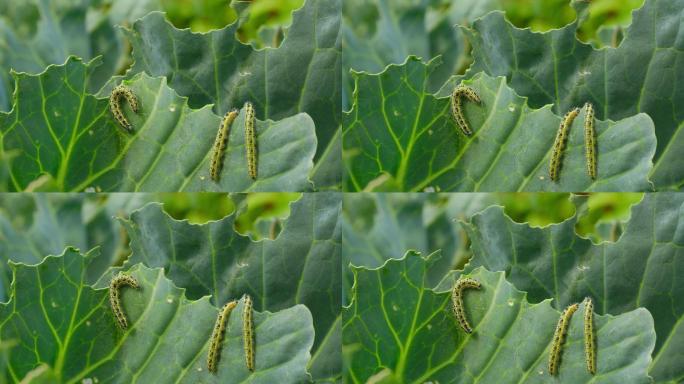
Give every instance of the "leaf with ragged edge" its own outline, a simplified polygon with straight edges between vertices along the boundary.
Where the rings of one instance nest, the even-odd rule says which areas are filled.
[[[50,175],[55,181],[55,189],[71,191],[252,191],[307,190],[312,187],[307,175],[312,167],[316,144],[315,129],[308,115],[300,114],[277,121],[257,121],[258,178],[253,180],[248,177],[244,141],[244,112],[234,121],[229,137],[220,182],[216,183],[209,176],[209,163],[214,141],[221,119],[207,107],[196,110],[187,107],[186,100],[167,86],[165,78],[152,78],[143,73],[124,83],[136,94],[141,106],[137,115],[124,104],[124,111],[134,127],[134,134],[125,133],[112,117],[106,93],[97,98],[86,91],[86,84],[97,62],[86,64],[71,57],[64,65],[51,67],[39,75],[18,74],[15,106],[11,112],[0,115],[3,151],[21,151],[11,162],[12,188],[22,190],[40,175]]]
[[[454,194],[448,195],[404,194],[345,194],[344,199],[342,221],[342,234],[344,241],[342,252],[343,265],[373,268],[380,267],[387,259],[403,257],[406,249],[412,249],[426,254],[433,250],[440,249],[443,256],[431,264],[427,279],[434,285],[445,277],[445,271],[464,265],[469,255],[465,233],[454,217],[466,218],[492,202],[492,196],[487,194]],[[350,268],[345,268],[344,279],[344,294],[347,305],[353,282],[353,274]]]
[[[408,191],[630,191],[652,190],[648,177],[656,144],[653,123],[647,115],[641,114],[616,122],[596,120],[598,178],[593,181],[587,176],[583,130],[584,110],[578,115],[570,130],[559,181],[553,183],[549,178],[549,165],[553,144],[561,118],[552,112],[549,105],[539,109],[530,109],[525,98],[519,96],[507,86],[505,77],[493,78],[481,73],[465,83],[479,93],[483,104],[464,103],[464,113],[474,133],[469,138],[462,134],[451,115],[449,95],[438,97],[426,91],[427,81],[437,61],[426,64],[413,56],[403,64],[389,67],[378,75],[356,73],[356,89],[353,109],[344,115],[343,140],[347,190],[356,191],[377,186],[391,190]]]
[[[532,228],[525,224],[518,224],[509,219],[500,207],[492,207],[473,216],[470,223],[464,225],[472,241],[473,256],[469,268],[483,266],[491,270],[505,271],[513,284],[529,293],[531,300],[537,302],[549,297],[555,297],[557,309],[587,296],[594,298],[597,313],[620,313],[644,306],[653,314],[657,336],[656,348],[649,372],[658,382],[679,382],[684,376],[684,366],[680,364],[684,351],[684,308],[679,298],[684,290],[684,281],[680,278],[684,265],[682,250],[684,243],[684,195],[673,193],[645,194],[641,203],[633,207],[631,217],[618,241],[614,243],[593,244],[590,240],[579,237],[574,230],[577,215],[561,223],[541,228]]]
[[[549,300],[536,304],[529,303],[524,292],[519,291],[506,280],[503,272],[490,272],[480,267],[466,276],[479,280],[482,289],[464,291],[464,309],[474,331],[470,336],[459,328],[451,312],[449,289],[456,275],[444,282],[444,287],[434,290],[428,286],[426,277],[429,265],[439,255],[433,254],[426,259],[409,250],[404,258],[389,260],[379,269],[354,268],[355,281],[352,305],[343,309],[343,344],[352,351],[345,374],[348,383],[362,383],[371,378],[392,378],[391,383],[423,383],[428,381],[443,383],[586,383],[650,383],[646,373],[655,340],[652,316],[643,308],[617,316],[594,316],[597,336],[597,374],[592,378],[585,368],[583,344],[583,325],[580,314],[573,317],[563,352],[559,374],[556,378],[549,376],[547,368],[548,354],[559,312],[551,306]]]
[[[248,293],[253,297],[255,309],[273,311],[304,303],[313,314],[316,336],[310,370],[315,381],[333,380],[341,375],[340,339],[341,276],[341,231],[340,226],[341,194],[336,193],[305,194],[291,205],[290,217],[282,222],[283,229],[275,240],[266,239],[256,242],[236,231],[234,227],[235,215],[228,216],[218,221],[198,225],[176,220],[167,215],[159,204],[151,204],[131,214],[130,219],[122,221],[131,239],[132,254],[126,264],[142,263],[151,267],[163,267],[175,284],[188,290],[188,297],[195,299],[211,294],[219,304],[239,294]]]
[[[165,20],[163,14],[154,12],[137,21],[130,30],[124,30],[133,48],[134,65],[127,76],[144,71],[154,76],[166,76],[169,80],[169,86],[182,95],[189,97],[189,105],[194,108],[214,103],[217,114],[222,114],[249,101],[255,104],[257,117],[264,119],[281,119],[304,111],[314,119],[319,146],[316,153],[317,170],[312,176],[318,188],[337,188],[341,179],[340,169],[326,163],[338,164],[340,155],[340,138],[336,135],[341,122],[340,80],[341,40],[339,35],[341,0],[307,0],[304,6],[293,13],[293,20],[286,38],[279,47],[257,50],[240,42],[235,35],[239,23],[206,33],[193,33],[188,30],[178,30]]]
[[[677,107],[684,102],[684,43],[680,36],[681,20],[684,16],[684,2],[677,0],[646,0],[643,7],[633,13],[633,21],[619,47],[596,50],[576,39],[577,22],[560,29],[537,34],[526,29],[518,29],[509,23],[500,12],[491,13],[475,22],[472,29],[463,29],[473,46],[474,63],[466,76],[473,76],[482,71],[492,76],[506,76],[511,87],[521,95],[529,97],[531,106],[539,107],[552,102],[555,113],[560,114],[574,106],[579,106],[588,101],[595,105],[597,117],[601,119],[622,119],[645,111],[656,123],[657,151],[651,177],[657,189],[679,189],[684,183],[684,168],[678,166],[684,147],[684,109]],[[581,13],[589,2],[576,0],[572,4]]]
[[[242,300],[230,317],[217,374],[210,374],[206,368],[207,347],[218,311],[205,297],[196,301],[188,300],[181,289],[165,278],[162,269],[149,269],[141,265],[135,266],[128,271],[142,285],[139,290],[127,288],[122,290],[121,300],[130,324],[128,331],[120,331],[115,324],[108,301],[107,288],[95,289],[85,283],[85,270],[88,259],[70,248],[62,256],[52,256],[35,266],[12,264],[14,275],[11,301],[0,305],[0,336],[3,340],[10,338],[20,341],[10,355],[8,380],[15,383],[40,364],[48,365],[59,383],[98,382],[128,383],[137,382],[172,382],[186,383],[209,382],[238,383],[246,380],[257,383],[299,383],[308,381],[306,366],[314,336],[311,315],[305,306],[299,305],[274,313],[254,313],[256,371],[250,374],[244,363],[241,320]]]
[[[343,59],[343,74],[346,102],[352,95],[353,79],[349,76],[350,70],[377,73],[382,71],[387,65],[403,63],[408,56],[417,56],[429,60],[440,55],[444,63],[434,70],[430,78],[428,89],[433,92],[438,90],[449,77],[457,73],[467,62],[464,46],[466,42],[461,31],[452,26],[457,23],[464,25],[487,12],[497,8],[498,0],[462,0],[447,2],[432,0],[379,0],[370,2],[364,0],[344,1],[342,31],[345,48]]]
[[[132,0],[98,1],[83,0],[69,1],[31,0],[7,0],[0,3],[0,112],[11,109],[11,95],[15,86],[10,76],[10,71],[37,73],[43,71],[47,65],[63,63],[71,54],[89,60],[99,55],[103,55],[103,64],[94,70],[87,85],[91,92],[97,91],[110,77],[118,72],[127,55],[127,48],[121,33],[115,29],[115,25],[131,23],[138,18],[159,7],[159,0]]]
[[[123,195],[110,195],[105,202],[88,198],[84,195],[6,194],[0,197],[0,211],[5,212],[0,217],[0,302],[6,301],[7,297],[6,293],[11,281],[11,271],[8,265],[9,261],[28,264],[38,264],[47,255],[60,254],[66,247],[73,246],[85,251],[98,247],[98,255],[91,260],[86,271],[86,281],[93,283],[98,280],[105,271],[119,259],[127,247],[127,241],[118,224],[114,219],[113,215],[125,215],[133,209],[139,207],[151,197],[144,195],[127,196]]]

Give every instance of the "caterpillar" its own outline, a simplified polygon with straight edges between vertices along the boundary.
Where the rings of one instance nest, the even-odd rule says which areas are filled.
[[[451,98],[451,108],[453,116],[464,135],[468,136],[472,135],[472,131],[469,126],[462,111],[462,98],[464,97],[468,100],[475,103],[481,103],[481,100],[475,91],[468,87],[460,84],[453,92]]]
[[[472,329],[466,318],[465,313],[462,296],[463,290],[467,288],[478,289],[482,286],[478,281],[470,278],[460,278],[456,283],[452,289],[452,301],[454,313],[457,321],[462,329],[467,333],[472,333]]]
[[[553,375],[557,374],[560,361],[561,350],[568,327],[572,316],[578,308],[578,304],[574,303],[566,308],[561,315],[555,330],[551,347],[548,364],[549,374]]]
[[[220,178],[220,172],[222,168],[223,159],[227,143],[230,128],[234,120],[238,114],[238,110],[232,110],[226,113],[221,121],[213,147],[212,157],[210,163],[210,176],[212,180],[218,182]]]
[[[120,102],[121,97],[123,96],[130,106],[133,112],[137,113],[139,109],[138,101],[136,97],[130,89],[122,85],[118,85],[113,90],[109,98],[110,109],[116,120],[123,128],[129,132],[133,131],[132,125],[126,118],[121,107]]]
[[[137,280],[131,276],[120,273],[110,281],[109,289],[110,303],[115,318],[120,328],[124,330],[128,328],[128,322],[121,305],[120,298],[120,288],[123,286],[129,286],[138,290],[139,285]]]
[[[243,337],[244,347],[246,366],[250,371],[254,371],[255,360],[253,328],[252,307],[252,300],[249,295],[245,295],[243,311]]]
[[[596,161],[596,149],[594,125],[594,111],[592,103],[587,102],[584,106],[586,110],[584,126],[585,146],[587,166],[587,172],[591,179],[596,179],[597,166]]]
[[[248,173],[250,177],[254,180],[257,178],[257,155],[255,125],[255,113],[253,105],[248,102],[245,105],[245,118],[244,122],[245,126],[245,143],[247,155]]]
[[[553,146],[549,169],[551,181],[557,181],[562,159],[563,151],[568,134],[569,129],[579,112],[579,108],[575,108],[565,114],[561,121]]]
[[[596,352],[595,337],[593,323],[593,302],[588,296],[585,300],[584,327],[584,339],[585,357],[587,369],[592,375],[596,373]]]
[[[232,311],[237,306],[237,301],[232,301],[225,304],[220,310],[210,339],[210,343],[208,352],[207,363],[208,370],[211,372],[216,372],[218,363],[220,358],[222,343],[228,320]]]

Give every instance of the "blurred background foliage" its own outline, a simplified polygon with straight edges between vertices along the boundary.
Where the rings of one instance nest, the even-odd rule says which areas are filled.
[[[562,27],[572,22],[576,17],[575,11],[571,8],[569,0],[500,0],[502,10],[506,11],[506,17],[515,25],[520,28],[529,27],[533,30],[540,32]],[[643,5],[644,0],[590,0],[589,17],[583,22],[578,31],[578,37],[583,41],[594,41],[597,37],[598,30],[601,26],[628,25],[631,21],[631,12]]]
[[[246,20],[242,20],[239,35],[242,42],[259,41],[259,28],[266,27],[288,26],[291,21],[291,12],[301,7],[305,0],[257,0],[247,1],[225,0],[161,0],[162,7],[173,24],[179,28],[189,28],[194,31],[199,32],[222,28],[238,19],[239,14],[249,14]],[[575,19],[575,11],[571,8],[569,0],[498,0],[498,8],[506,12],[506,16],[512,23],[521,28],[528,27],[535,31],[544,31],[565,26]],[[625,25],[631,23],[631,11],[643,5],[644,0],[590,0],[589,17],[580,27],[578,34],[583,41],[590,41],[596,38],[598,29],[602,26]],[[442,9],[446,10],[450,4],[458,8],[459,0],[439,0]],[[372,8],[372,1],[367,1],[365,6]],[[373,12],[360,12],[357,14],[373,15]]]
[[[303,6],[305,0],[255,0],[251,1],[219,0],[161,0],[162,6],[170,21],[178,28],[189,28],[196,32],[204,32],[214,29],[219,29],[236,21],[242,15],[246,15],[240,22],[238,33],[239,39],[244,42],[255,42],[258,47],[270,45],[271,41],[262,41],[264,36],[259,33],[261,28],[286,27],[291,23],[293,11]]]
[[[81,199],[75,199],[82,205],[85,219],[106,207],[112,207],[110,218],[114,221],[114,216],[126,218],[133,211],[151,202],[158,202],[163,204],[165,212],[177,220],[186,220],[195,224],[200,224],[221,219],[236,212],[235,226],[239,233],[251,235],[255,240],[268,236],[273,222],[279,223],[290,215],[290,204],[301,197],[301,193],[262,193],[240,194],[205,193],[113,193],[111,194],[84,194]],[[32,194],[0,194],[0,215],[18,230],[27,230],[33,223],[33,217],[37,211],[36,200]],[[49,193],[43,195],[54,209],[58,210],[66,201],[73,201],[78,194]]]
[[[629,219],[631,206],[639,202],[644,194],[638,193],[597,193],[573,195],[562,193],[499,193],[496,199],[500,205],[504,206],[506,213],[516,222],[525,222],[534,227],[541,227],[566,220],[577,213],[578,219],[575,229],[579,235],[591,239],[595,242],[608,241],[615,241],[621,232],[621,223]]]
[[[255,239],[260,239],[266,237],[273,237],[273,225],[279,230],[281,221],[289,216],[290,210],[290,203],[300,198],[302,193],[262,193],[240,194],[204,193],[162,193],[152,195],[150,200],[161,202],[164,206],[164,210],[177,220],[187,220],[192,223],[199,224],[220,219],[238,210],[235,224],[236,230],[243,234],[248,234]]]

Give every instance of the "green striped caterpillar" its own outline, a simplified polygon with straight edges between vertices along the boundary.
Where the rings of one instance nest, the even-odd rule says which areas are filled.
[[[584,126],[585,146],[587,166],[587,172],[591,179],[596,179],[597,166],[596,161],[596,149],[594,125],[594,112],[593,105],[588,102],[584,105],[586,112]]]
[[[110,109],[115,119],[126,131],[130,132],[134,131],[132,125],[126,118],[121,107],[120,102],[122,96],[129,104],[133,112],[137,113],[139,109],[139,106],[137,98],[129,88],[123,85],[118,85],[113,90],[109,99]]]
[[[593,323],[593,302],[588,296],[585,300],[584,325],[584,341],[585,357],[587,369],[592,375],[596,373],[596,352],[595,337]]]
[[[221,121],[213,147],[212,157],[210,163],[210,176],[212,180],[218,182],[220,178],[220,172],[222,168],[224,155],[231,125],[238,114],[238,110],[232,110],[226,113]]]
[[[254,181],[257,177],[257,152],[256,143],[255,120],[255,111],[253,105],[248,102],[245,105],[245,117],[244,121],[245,127],[245,143],[247,155],[248,174]]]
[[[110,303],[115,318],[120,328],[124,330],[128,328],[128,322],[120,302],[120,288],[124,286],[129,286],[138,290],[139,285],[136,279],[131,276],[120,273],[110,281],[109,289]]]
[[[472,333],[472,329],[466,318],[463,300],[463,290],[467,288],[474,289],[480,289],[481,285],[478,281],[470,278],[460,278],[456,283],[452,289],[452,303],[455,317],[461,328],[467,333]]]
[[[462,98],[464,97],[468,100],[474,103],[480,104],[481,100],[475,91],[468,87],[460,84],[453,92],[451,96],[451,108],[453,117],[464,135],[468,136],[472,135],[472,131],[467,122],[463,113],[462,106]]]
[[[254,335],[253,334],[252,301],[251,297],[249,295],[245,295],[243,310],[243,337],[244,347],[246,366],[250,371],[254,371],[255,367]]]
[[[576,116],[580,113],[578,108],[575,108],[565,114],[561,121],[553,146],[550,164],[549,172],[551,180],[554,181],[558,180],[558,176],[562,160],[563,152],[569,129]]]
[[[237,301],[232,301],[225,304],[220,310],[210,339],[210,343],[208,352],[207,363],[208,370],[211,372],[216,372],[221,352],[223,338],[226,330],[228,320],[232,311],[237,306]]]
[[[578,304],[574,303],[566,308],[561,315],[555,330],[549,356],[548,368],[550,375],[555,375],[557,374],[560,361],[561,351],[565,336],[569,326],[570,320],[572,316],[578,308]]]

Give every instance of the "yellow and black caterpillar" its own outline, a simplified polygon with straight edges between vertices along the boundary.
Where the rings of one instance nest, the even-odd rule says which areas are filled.
[[[223,119],[221,121],[213,147],[213,150],[210,162],[210,175],[211,179],[218,182],[220,178],[220,174],[223,164],[223,160],[226,148],[231,125],[237,116],[239,111],[237,110],[232,110],[224,115]]]
[[[472,131],[465,118],[462,108],[462,98],[465,98],[470,101],[475,103],[480,104],[481,100],[475,91],[468,87],[460,84],[453,92],[451,96],[451,106],[452,114],[462,132],[467,136],[471,136]]]
[[[456,283],[452,289],[452,303],[455,317],[462,329],[467,333],[472,333],[472,329],[465,315],[465,310],[463,302],[463,290],[468,289],[480,289],[481,285],[478,281],[470,278],[460,278]]]
[[[122,85],[118,85],[113,90],[109,98],[110,109],[116,120],[126,131],[130,132],[134,131],[132,125],[126,118],[120,103],[122,96],[130,106],[133,112],[138,113],[139,109],[139,104],[137,98],[129,88]]]
[[[578,304],[575,303],[567,307],[562,313],[557,324],[554,335],[549,356],[548,369],[550,375],[555,375],[558,373],[558,369],[560,362],[561,352],[564,341],[570,322],[572,316],[578,308]]]
[[[136,279],[131,276],[120,273],[110,281],[109,289],[110,303],[114,316],[120,328],[125,330],[128,326],[128,322],[123,310],[120,300],[120,288],[124,286],[129,286],[138,290],[139,285]]]
[[[552,153],[550,162],[549,173],[551,180],[555,181],[558,180],[559,171],[560,171],[563,154],[563,152],[567,138],[569,129],[579,112],[577,107],[566,113],[562,119],[553,145]]]
[[[226,330],[228,320],[232,311],[237,305],[237,301],[232,301],[227,303],[220,309],[210,341],[207,360],[208,368],[209,372],[216,372],[217,370],[221,352],[223,338]]]

